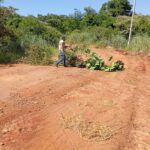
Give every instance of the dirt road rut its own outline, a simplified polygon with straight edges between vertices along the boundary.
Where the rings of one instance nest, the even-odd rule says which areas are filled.
[[[61,67],[57,68],[52,66],[34,66],[24,65],[0,66],[0,150],[150,150],[150,58],[145,55],[139,55],[133,56],[129,54],[125,55],[118,51],[104,50],[94,50],[105,58],[113,55],[115,59],[120,59],[124,61],[126,65],[126,69],[124,71],[111,73],[75,68],[65,68]],[[102,130],[102,135],[110,135],[109,139],[99,140],[95,140],[96,133],[88,139],[86,136],[86,130],[84,130],[85,134],[81,134],[78,130],[73,128],[73,124],[70,128],[65,128],[62,121],[63,117],[67,119],[74,117],[78,118],[81,115],[81,120],[75,122],[71,120],[74,124],[78,123],[75,127],[78,127],[79,122],[81,126],[85,119],[90,123],[99,123],[111,129],[107,131],[106,127],[104,133]]]

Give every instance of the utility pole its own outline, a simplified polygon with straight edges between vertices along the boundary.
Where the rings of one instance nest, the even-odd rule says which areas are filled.
[[[134,0],[134,3],[133,8],[131,21],[130,28],[129,36],[128,41],[128,47],[130,44],[132,33],[133,22],[135,11],[136,4],[136,0]]]

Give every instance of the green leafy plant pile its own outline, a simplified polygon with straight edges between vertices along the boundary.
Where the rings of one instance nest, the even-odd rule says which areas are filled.
[[[120,71],[124,69],[124,63],[121,61],[119,60],[113,63],[113,64],[109,66],[105,66],[105,69],[103,69],[107,72]]]
[[[74,48],[67,52],[67,62],[69,66],[84,68],[86,67],[87,69],[96,70],[100,70],[108,72],[120,71],[124,69],[124,63],[120,60],[118,60],[114,62],[110,65],[106,65],[104,59],[100,56],[98,56],[95,52],[91,52],[91,50],[87,48],[83,48],[77,47],[75,48]],[[110,62],[113,58],[113,56],[112,55],[109,59]]]
[[[66,52],[67,60],[67,64],[70,66],[74,67],[85,68],[86,66],[86,61],[82,58],[85,56],[86,56],[91,52],[90,49],[86,48],[78,47],[74,47],[76,48],[73,48]]]
[[[93,70],[104,70],[105,64],[104,60],[99,56],[98,57],[96,53],[91,53],[90,56],[86,62],[86,68]]]
[[[114,62],[110,65],[109,66],[105,64],[105,62],[102,57],[97,55],[97,54],[93,52],[94,53],[91,53],[87,61],[86,62],[86,68],[93,70],[102,70],[107,72],[120,71],[124,69],[124,63],[120,60],[118,60]],[[112,55],[109,59],[110,62],[113,58]]]

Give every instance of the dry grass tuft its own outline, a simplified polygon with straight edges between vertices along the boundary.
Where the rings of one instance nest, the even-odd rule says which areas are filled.
[[[104,112],[102,111],[107,110],[115,107],[116,104],[111,100],[102,100],[104,99],[101,100],[96,102],[93,106],[94,109],[98,112]]]
[[[84,119],[82,118],[84,117],[77,115],[79,116],[68,117],[68,118],[63,116],[62,114],[62,126],[66,129],[71,129],[78,132],[82,138],[84,138],[90,140],[99,142],[100,141],[109,140],[115,133],[115,131],[109,127],[100,123],[101,122],[94,122],[88,121]]]

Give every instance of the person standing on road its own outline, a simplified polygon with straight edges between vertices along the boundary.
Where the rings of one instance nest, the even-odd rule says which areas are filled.
[[[65,38],[63,35],[60,39],[59,44],[59,59],[56,63],[57,68],[59,64],[63,62],[65,68],[66,66],[66,62],[65,49]]]

